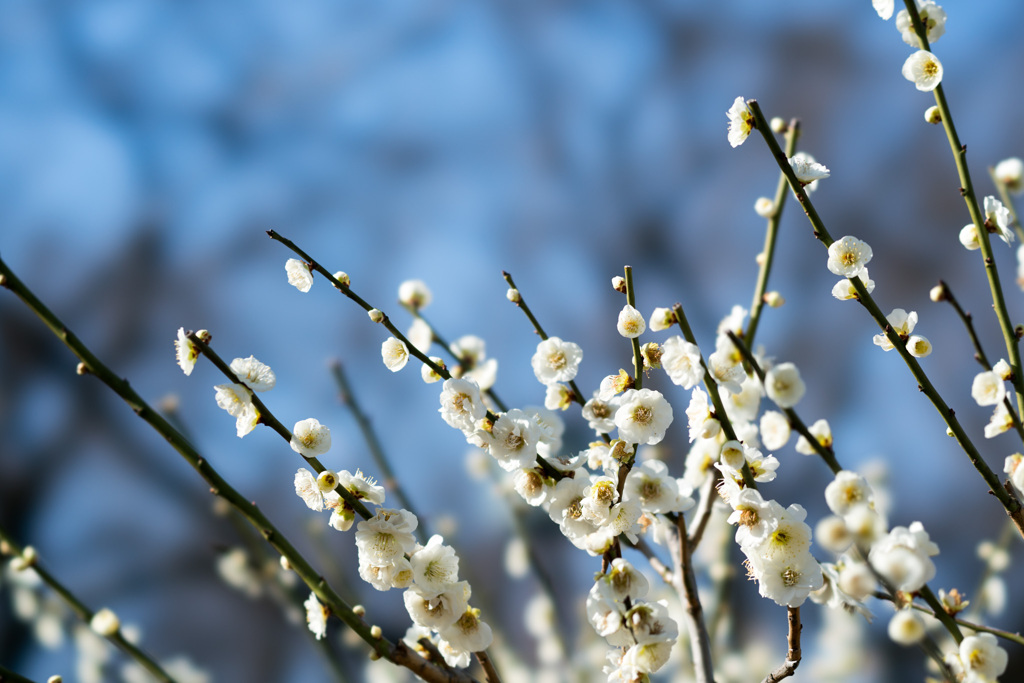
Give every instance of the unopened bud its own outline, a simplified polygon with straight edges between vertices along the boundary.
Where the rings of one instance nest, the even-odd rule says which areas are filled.
[[[38,559],[38,554],[36,550],[33,546],[25,546],[22,550],[21,554],[11,562],[11,567],[16,571],[22,571],[35,565]]]
[[[651,315],[649,328],[653,331],[659,331],[668,329],[676,323],[676,316],[672,309],[663,307],[657,307]]]
[[[938,124],[942,121],[940,109],[934,105],[925,110],[924,117],[926,122],[932,124]]]
[[[766,256],[764,252],[760,252],[755,256],[755,261],[758,266],[763,266],[766,262]]]
[[[381,323],[384,319],[384,314],[378,309],[375,308],[368,311],[368,315],[371,320],[375,323]]]
[[[0,286],[6,286],[7,284],[7,279],[6,275],[2,274],[0,274]]]
[[[784,297],[777,291],[766,292],[763,298],[765,303],[772,308],[780,308],[785,302]]]
[[[350,286],[350,279],[348,274],[343,271],[337,271],[333,277],[342,285],[346,287]]]
[[[788,128],[788,124],[783,118],[779,117],[773,117],[770,121],[769,125],[772,131],[777,134],[782,134],[786,132]]]
[[[377,625],[372,625],[370,632],[371,636],[376,639],[380,639],[382,635],[382,629]]]
[[[621,276],[616,276],[612,278],[612,285],[615,290],[621,293],[626,294],[626,284],[625,279]]]
[[[116,634],[120,627],[119,619],[114,612],[107,608],[103,608],[95,613],[90,621],[90,628],[99,635],[105,637],[110,637]]]
[[[762,218],[768,218],[774,213],[774,203],[769,197],[760,197],[755,201],[754,208],[755,212]]]
[[[406,306],[417,310],[426,307],[432,300],[432,294],[426,284],[421,280],[407,280],[400,284],[398,292],[399,301]]]
[[[515,303],[519,303],[521,300],[521,296],[519,291],[515,288],[509,288],[506,293],[506,297],[510,302]]]
[[[89,369],[86,363],[84,361],[78,363],[76,367],[76,373],[81,376],[89,373]]]
[[[292,571],[292,566],[289,559],[286,556],[282,555],[279,559],[280,566],[282,570],[287,571]]]
[[[930,300],[934,302],[938,302],[946,300],[947,298],[948,291],[944,283],[939,284],[930,289],[929,296]]]
[[[59,675],[52,675],[54,676],[50,676],[47,680],[47,683],[62,683],[63,681],[62,677]]]
[[[360,604],[356,604],[358,605],[353,606],[352,611],[356,616],[362,617],[365,615],[366,611],[365,607]]]
[[[338,484],[338,478],[335,472],[328,470],[324,470],[317,476],[317,484],[318,490],[322,493],[326,493],[334,490]]]
[[[206,344],[209,344],[212,340],[212,335],[207,329],[201,329],[195,333],[195,336],[201,341]]]

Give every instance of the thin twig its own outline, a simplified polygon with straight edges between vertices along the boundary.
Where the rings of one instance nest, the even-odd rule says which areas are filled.
[[[691,550],[688,543],[684,514],[677,515],[674,537],[668,542],[674,567],[673,583],[684,603],[684,616],[690,636],[691,654],[694,665],[694,672],[697,683],[715,683],[710,643],[691,561]]]
[[[800,620],[800,607],[789,607],[788,612],[788,636],[787,641],[788,645],[786,659],[780,666],[763,679],[762,683],[776,683],[794,674],[802,658],[800,639],[802,628]]]

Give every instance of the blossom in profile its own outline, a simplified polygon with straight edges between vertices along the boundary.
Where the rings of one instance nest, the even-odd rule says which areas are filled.
[[[854,286],[851,278],[843,278],[836,283],[832,290],[832,295],[839,300],[845,300],[858,299],[859,296]],[[875,282],[869,276],[866,266],[857,277],[863,284],[865,289],[869,294],[875,289]]]
[[[230,368],[242,383],[255,392],[262,392],[272,389],[276,384],[276,376],[269,366],[251,356],[247,358],[236,358],[230,363]]]
[[[799,152],[789,159],[789,163],[801,184],[806,187],[807,192],[811,192],[816,189],[818,180],[830,177],[830,171],[823,164],[817,163],[815,159],[810,155],[802,152]]]
[[[293,431],[293,435],[290,444],[293,450],[308,458],[324,454],[331,448],[331,437],[329,428],[321,424],[314,417],[296,423]]]
[[[734,148],[742,144],[746,139],[755,126],[755,120],[753,115],[746,103],[743,97],[737,97],[730,109],[726,112],[729,120],[728,131],[728,140],[730,145]]]
[[[919,17],[925,27],[928,41],[931,44],[938,40],[944,33],[947,16],[944,10],[932,0],[916,0]],[[895,25],[901,33],[903,41],[912,47],[923,48],[908,11],[904,9],[897,14]]]
[[[848,278],[858,277],[866,270],[866,266],[873,256],[872,248],[866,243],[852,236],[845,236],[833,242],[828,248],[828,257],[827,266],[832,273]]]
[[[175,342],[175,347],[177,362],[186,376],[189,376],[193,370],[198,358],[200,352],[197,346],[190,340],[185,332],[184,328],[179,328]]]
[[[902,68],[902,74],[908,80],[913,82],[919,91],[932,91],[942,82],[943,70],[941,63],[933,53],[925,50],[919,50],[907,58]]]
[[[326,636],[327,620],[330,610],[320,603],[315,594],[311,592],[308,599],[303,603],[306,610],[306,618],[309,630],[314,634],[318,641]]]
[[[918,319],[917,311],[906,312],[904,309],[898,308],[892,311],[886,318],[889,326],[904,341],[908,340],[916,326]],[[873,343],[879,346],[886,351],[892,350],[894,346],[885,334],[878,334],[873,336]]]
[[[985,226],[988,231],[998,233],[1001,239],[1009,246],[1014,240],[1014,233],[1010,227],[1011,221],[1010,212],[999,200],[992,196],[986,196],[983,204],[985,216]]]
[[[945,661],[953,670],[955,674],[962,674],[965,681],[994,681],[1005,672],[1008,664],[1008,653],[1000,647],[995,636],[990,633],[977,633],[974,635],[965,637],[960,643],[958,651],[947,655]]]
[[[304,293],[309,291],[313,282],[313,278],[308,264],[301,260],[292,258],[287,260],[286,265],[286,270],[289,284],[293,285],[300,291]]]
[[[215,399],[218,405],[236,419],[236,429],[239,439],[251,432],[259,421],[259,413],[252,401],[251,391],[245,386],[241,384],[224,384],[215,386]]]
[[[405,343],[393,337],[390,337],[382,343],[381,352],[382,358],[385,365],[390,371],[397,372],[406,366],[409,358],[409,352]]]

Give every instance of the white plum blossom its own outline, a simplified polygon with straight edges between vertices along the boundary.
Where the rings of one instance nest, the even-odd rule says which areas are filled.
[[[619,313],[617,324],[617,330],[620,335],[627,338],[638,338],[646,329],[646,324],[642,315],[638,310],[627,303]]]
[[[1016,453],[1006,457],[1004,461],[1004,471],[1009,477],[1011,482],[1016,488],[1018,492],[1024,493],[1024,464],[1024,454]]]
[[[794,607],[800,606],[812,592],[821,589],[824,584],[824,578],[820,565],[809,552],[804,552],[780,561],[767,563],[757,568],[759,583],[758,588],[761,596],[771,599],[781,606]]]
[[[289,284],[295,286],[299,291],[304,293],[309,291],[313,283],[313,278],[308,264],[298,259],[292,258],[287,260],[286,265],[286,270]]]
[[[405,367],[409,359],[409,351],[405,343],[394,337],[389,337],[382,343],[381,352],[383,361],[388,370],[392,372],[397,372]]]
[[[416,549],[416,541],[413,533],[419,524],[417,518],[408,511],[391,509],[379,508],[373,517],[359,522],[355,536],[356,545],[359,551],[360,560],[378,566],[387,565]]]
[[[789,163],[796,177],[808,192],[815,191],[817,180],[828,178],[831,172],[823,164],[817,163],[811,155],[801,152],[799,152],[789,159]]]
[[[908,80],[914,83],[916,88],[920,91],[932,91],[942,82],[943,70],[941,63],[933,53],[925,50],[919,50],[907,58],[902,68],[902,74]]]
[[[944,10],[932,0],[916,0],[919,17],[925,27],[928,42],[932,44],[944,35],[947,16]],[[895,25],[897,30],[901,32],[903,41],[910,46],[919,49],[924,47],[914,29],[913,23],[907,10],[903,9],[897,15]]]
[[[198,348],[188,337],[184,329],[180,327],[177,333],[177,337],[175,341],[176,358],[178,364],[186,376],[189,376],[193,370],[198,358],[200,352]]]
[[[400,285],[398,292],[398,299],[404,305],[410,308],[417,310],[424,308],[430,304],[432,300],[432,294],[429,288],[424,281],[417,279],[403,281]]]
[[[720,422],[712,415],[708,402],[708,396],[700,387],[695,387],[691,393],[691,399],[686,410],[686,414],[688,418],[689,436],[689,441],[692,442],[697,439],[709,439],[717,436],[721,428]]]
[[[912,335],[908,338],[906,346],[908,353],[913,356],[919,358],[926,357],[931,354],[933,348],[930,342],[927,338],[920,335]]]
[[[852,236],[845,236],[833,242],[828,248],[828,257],[827,266],[832,273],[848,278],[858,277],[866,270],[866,266],[873,256],[872,248],[866,243]]]
[[[443,384],[440,400],[441,406],[439,411],[446,423],[455,428],[471,433],[475,428],[476,422],[486,416],[486,409],[482,401],[479,387],[476,382],[466,379],[447,379]]]
[[[458,581],[459,559],[453,548],[444,544],[442,536],[434,534],[426,544],[409,557],[413,570],[415,584],[419,586],[426,592],[438,593],[444,591],[449,585]]]
[[[421,317],[415,317],[405,335],[410,344],[417,349],[424,353],[428,352],[433,341],[434,334],[432,329],[429,324]]]
[[[1006,186],[1007,190],[1014,194],[1019,194],[1024,187],[1024,161],[1017,157],[1013,157],[1002,160],[996,165],[994,171],[994,175],[999,182]]]
[[[755,126],[755,119],[744,98],[741,96],[735,99],[733,104],[726,113],[729,120],[728,131],[728,140],[730,145],[734,148],[742,144],[746,139]]]
[[[410,616],[417,625],[434,629],[446,628],[455,622],[467,609],[471,590],[469,583],[464,580],[447,585],[440,591],[427,590],[417,583],[409,586],[403,595],[403,600]]]
[[[982,372],[976,375],[972,383],[971,396],[979,406],[990,406],[1000,404],[1006,395],[1006,390],[1003,378],[995,372],[990,370]]]
[[[253,391],[258,392],[268,391],[276,385],[276,374],[266,365],[251,356],[247,358],[236,358],[230,363],[230,368],[239,380]]]
[[[819,419],[812,425],[808,427],[808,431],[822,447],[828,448],[832,446],[832,435],[829,423],[824,419]],[[807,455],[813,455],[817,452],[813,446],[801,435],[796,444],[795,448],[797,452]]]
[[[969,683],[992,683],[1005,672],[1008,664],[1008,653],[1000,647],[995,636],[990,633],[978,633],[966,637],[961,641],[957,652],[948,654],[945,659],[946,663],[950,665],[954,672],[964,675],[964,680]]]
[[[225,410],[236,419],[236,429],[238,437],[240,438],[251,432],[254,427],[258,424],[260,417],[259,413],[252,401],[252,395],[249,389],[241,384],[224,384],[215,386],[215,398],[218,406]]]
[[[930,539],[921,522],[914,522],[908,527],[897,526],[890,530],[889,534],[872,545],[869,555],[869,560],[873,568],[898,591],[915,592],[935,576],[936,568],[930,557],[939,553],[939,547]]]
[[[843,470],[837,473],[833,481],[826,486],[824,494],[829,509],[836,515],[846,517],[852,508],[862,505],[870,505],[872,501],[872,490],[865,478],[853,471]]]
[[[324,493],[319,487],[317,478],[308,470],[304,468],[299,468],[294,479],[294,485],[296,493],[305,503],[310,509],[318,512],[324,510]]]
[[[530,465],[536,459],[538,443],[541,435],[539,427],[531,415],[520,409],[512,409],[500,415],[493,425],[490,436],[486,441],[490,453],[504,470],[511,472]]]
[[[661,307],[655,308],[650,318],[649,326],[652,331],[661,331],[671,328],[676,322],[676,316],[672,309]]]
[[[658,460],[648,460],[633,467],[627,476],[622,497],[627,500],[637,500],[644,512],[655,513],[684,512],[696,504],[692,497],[693,489],[685,480],[670,477],[666,463]]]
[[[907,313],[904,309],[898,308],[892,311],[886,318],[889,325],[898,336],[904,340],[908,339],[916,326],[918,319],[918,314],[914,311]],[[894,347],[886,335],[881,333],[873,336],[873,343],[886,351],[892,350]]]
[[[794,407],[804,395],[806,387],[795,364],[788,362],[775,366],[767,372],[764,381],[766,395],[781,408],[785,409]]]
[[[614,421],[619,433],[619,437],[627,442],[652,445],[661,442],[667,429],[673,421],[673,411],[671,406],[661,393],[650,389],[629,389],[621,397],[619,407],[615,414]]]
[[[839,300],[849,300],[859,298],[851,278],[845,278],[838,281],[832,290],[832,295]],[[869,293],[873,292],[876,283],[869,277],[866,266],[857,277],[862,283],[866,291]]]
[[[331,445],[331,437],[329,428],[321,424],[313,417],[296,423],[293,430],[293,434],[290,444],[292,449],[307,458],[319,456],[327,452]]]
[[[583,405],[582,414],[587,421],[590,428],[599,434],[609,433],[615,428],[614,417],[620,403],[619,398],[615,397],[603,401],[595,391],[594,396]]]
[[[762,440],[765,448],[772,452],[780,449],[788,442],[791,432],[789,421],[785,415],[777,411],[765,411],[761,418],[759,426]]]
[[[306,619],[309,629],[315,636],[318,641],[326,636],[327,623],[327,619],[330,613],[329,609],[320,603],[315,594],[312,591],[304,604],[306,611]]]
[[[985,438],[992,438],[1007,431],[1013,427],[1013,419],[1004,402],[997,404],[993,413],[989,421],[984,428],[984,434]]]
[[[485,651],[492,643],[493,637],[491,629],[487,623],[480,619],[480,610],[471,607],[466,609],[452,625],[438,630],[442,642],[456,652],[463,652],[468,653]],[[446,650],[441,646],[442,653],[449,664],[453,665]]]
[[[1011,228],[1012,219],[1009,210],[1001,201],[990,195],[984,198],[983,206],[985,215],[985,224],[989,232],[997,232],[1002,240],[1009,246],[1014,240],[1014,234]]]
[[[874,8],[878,14],[883,20],[887,20],[891,17],[894,10],[894,0],[871,0]]]
[[[557,337],[550,337],[538,344],[537,349],[531,360],[531,364],[539,383],[547,385],[562,382],[568,382],[574,379],[577,373],[583,354],[581,347],[573,342],[566,342]]]
[[[980,249],[981,247],[980,237],[976,226],[972,222],[963,227],[959,234],[959,239],[961,243],[966,249],[971,251]]]
[[[662,346],[662,366],[673,383],[688,390],[700,383],[703,378],[704,370],[699,349],[696,345],[684,340],[681,336],[675,335],[666,340]]]

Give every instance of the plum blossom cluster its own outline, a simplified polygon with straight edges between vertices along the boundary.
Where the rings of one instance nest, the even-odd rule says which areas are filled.
[[[418,543],[414,534],[418,526],[418,518],[408,510],[384,508],[385,493],[383,488],[359,472],[325,470],[315,477],[305,468],[297,470],[294,481],[296,494],[314,511],[331,510],[329,525],[340,531],[348,531],[353,525],[355,513],[337,491],[342,486],[358,500],[378,506],[373,515],[356,524],[355,543],[358,551],[359,575],[377,590],[405,589],[404,602],[419,637],[431,637],[449,666],[468,667],[471,653],[484,650],[491,644],[492,634],[489,625],[481,619],[479,610],[468,605],[471,592],[468,582],[459,580],[459,559],[453,548],[445,544],[441,536],[434,534],[424,546]],[[326,634],[327,611],[312,592],[305,605],[309,629],[320,639]]]
[[[604,668],[609,681],[628,681],[643,680],[644,675],[657,671],[664,666],[679,635],[678,624],[669,616],[666,602],[645,602],[650,586],[646,577],[623,558],[615,558],[606,572],[598,574],[586,600],[587,617],[594,629],[614,649],[608,653],[608,662]]]
[[[914,26],[909,12],[905,8],[897,14],[895,25],[905,43],[919,49],[907,58],[902,69],[903,76],[914,84],[917,89],[923,91],[932,91],[941,83],[943,72],[942,64],[930,50],[930,45],[939,39],[945,32],[946,12],[932,0],[915,0],[917,12],[923,26],[929,46],[923,44]],[[880,17],[887,20],[892,16],[894,5],[893,0],[872,0]]]

